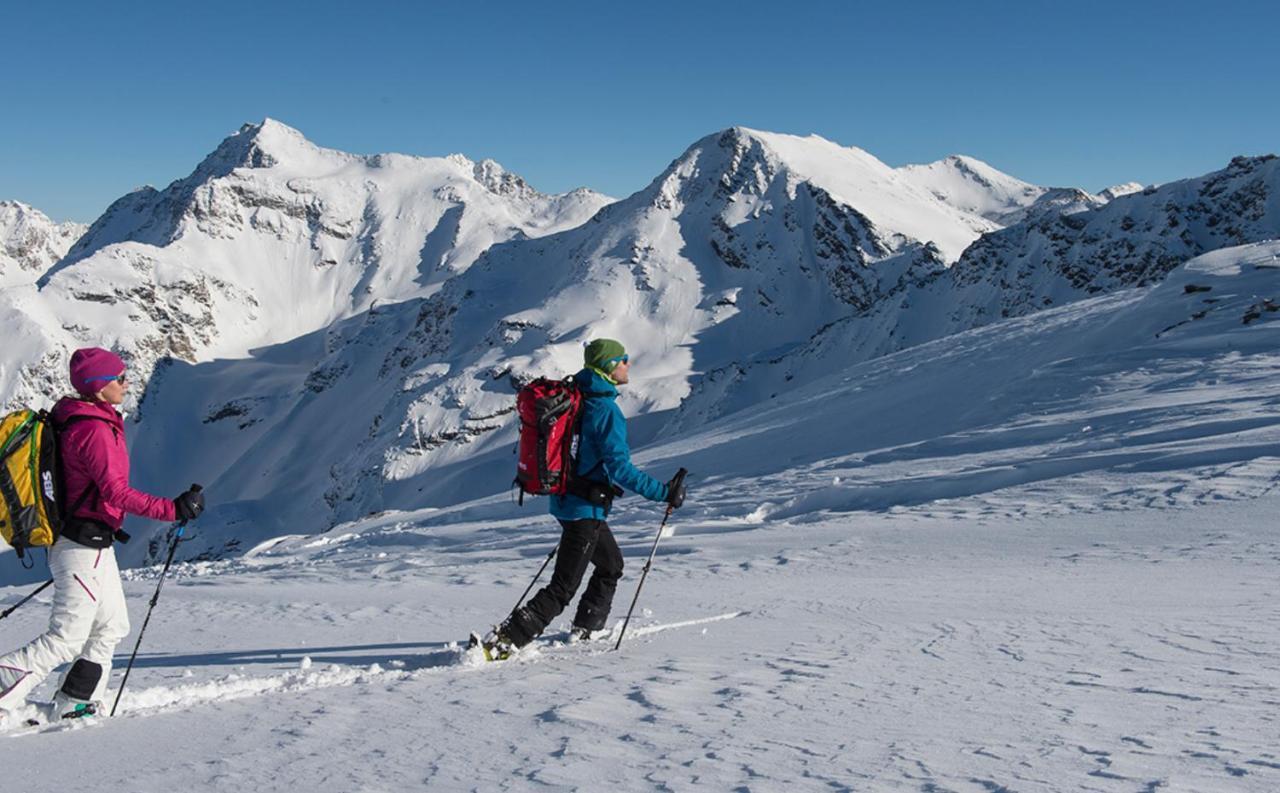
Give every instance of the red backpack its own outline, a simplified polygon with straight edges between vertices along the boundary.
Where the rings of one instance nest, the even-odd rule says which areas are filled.
[[[517,410],[520,420],[520,434],[518,450],[518,464],[515,482],[521,489],[521,502],[525,493],[533,495],[562,495],[567,492],[572,474],[574,447],[584,395],[572,378],[557,380],[540,378],[521,388],[517,397]]]

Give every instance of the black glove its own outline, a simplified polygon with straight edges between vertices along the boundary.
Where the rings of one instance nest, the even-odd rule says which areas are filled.
[[[685,479],[688,472],[682,467],[668,484],[668,493],[666,501],[673,509],[681,507],[683,505],[686,495]]]
[[[193,485],[189,490],[179,495],[174,501],[177,518],[184,521],[195,520],[205,509],[205,500],[202,492],[202,488],[198,485]]]

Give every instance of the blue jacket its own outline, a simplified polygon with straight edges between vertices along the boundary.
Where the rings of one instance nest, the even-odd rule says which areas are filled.
[[[626,420],[616,402],[618,392],[615,386],[592,369],[583,369],[574,378],[579,387],[588,394],[584,402],[574,476],[618,485],[653,501],[666,501],[668,486],[643,472],[631,463],[626,431]],[[586,519],[604,520],[609,512],[603,507],[597,507],[576,495],[551,496],[549,510],[556,518],[567,521]]]

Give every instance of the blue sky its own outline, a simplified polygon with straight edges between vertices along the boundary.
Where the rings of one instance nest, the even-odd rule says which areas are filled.
[[[61,220],[92,221],[113,199],[142,184],[162,186],[187,174],[221,139],[245,122],[277,117],[323,145],[349,151],[492,157],[548,193],[585,185],[619,197],[641,188],[697,138],[732,125],[821,136],[865,149],[892,165],[935,160],[952,153],[969,154],[1030,182],[1098,189],[1122,181],[1162,182],[1216,170],[1234,155],[1280,152],[1274,36],[1280,22],[1276,4],[1220,2],[854,2],[438,3],[228,2],[198,5],[170,2],[8,3],[0,14],[0,197],[22,200]]]

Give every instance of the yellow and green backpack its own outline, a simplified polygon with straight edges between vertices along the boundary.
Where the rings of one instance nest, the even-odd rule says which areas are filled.
[[[29,548],[52,545],[61,531],[62,511],[60,507],[61,473],[58,462],[57,430],[46,411],[18,410],[0,418],[0,536],[13,547],[21,560]]]

